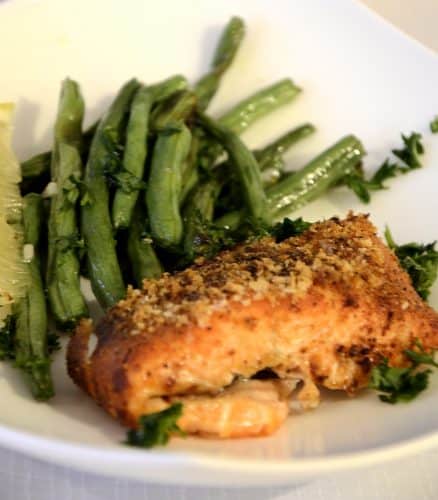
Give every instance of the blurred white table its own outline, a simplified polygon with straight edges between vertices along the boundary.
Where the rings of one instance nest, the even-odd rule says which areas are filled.
[[[342,474],[321,479],[296,487],[246,488],[240,489],[218,488],[220,489],[155,486],[124,480],[110,479],[51,465],[25,457],[14,452],[0,450],[0,500],[7,500],[226,500],[414,500],[436,500],[438,496],[438,451],[371,469],[365,469],[354,473]]]
[[[409,500],[438,500],[438,450],[393,463],[365,470],[323,478],[298,487],[232,489],[224,488],[220,489],[169,487],[149,485],[123,480],[105,478],[60,467],[33,460],[12,451],[0,449],[0,500],[144,500],[218,500],[222,499],[237,500]],[[438,51],[438,31],[435,26],[438,18],[438,0],[362,0],[369,6],[408,33],[430,47]]]

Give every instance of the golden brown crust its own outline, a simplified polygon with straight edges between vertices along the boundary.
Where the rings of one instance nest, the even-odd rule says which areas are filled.
[[[68,344],[67,355],[67,369],[72,379],[90,395],[94,397],[94,393],[92,385],[92,379],[89,374],[89,364],[88,357],[89,341],[93,331],[93,322],[89,319],[82,319],[76,327],[74,334],[75,341]]]
[[[68,355],[70,376],[110,413],[127,425],[133,426],[140,414],[165,406],[167,398],[219,393],[238,377],[250,377],[263,368],[270,367],[282,378],[302,377],[331,389],[342,389],[352,393],[367,384],[370,368],[384,356],[396,365],[406,363],[403,353],[418,337],[427,349],[438,348],[438,316],[415,292],[406,273],[401,269],[395,256],[377,237],[375,229],[365,216],[349,216],[344,220],[333,219],[312,225],[310,229],[301,235],[278,244],[269,237],[223,252],[210,261],[199,261],[187,270],[144,283],[143,290],[129,290],[127,298],[114,307],[96,327],[98,345],[89,361],[83,357],[84,327],[80,326],[70,342]],[[303,403],[309,406],[315,405],[315,392],[310,384],[301,396]]]

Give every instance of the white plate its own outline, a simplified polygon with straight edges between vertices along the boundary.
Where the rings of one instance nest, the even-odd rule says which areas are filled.
[[[426,149],[425,168],[392,182],[390,191],[377,193],[370,207],[359,205],[351,194],[339,191],[302,211],[308,219],[344,213],[350,208],[370,212],[379,229],[389,224],[397,241],[419,240],[430,241],[438,236],[438,137],[428,134],[428,123],[438,111],[438,61],[436,55],[406,37],[355,2],[344,0],[271,1],[267,0],[178,0],[142,1],[78,0],[71,2],[56,0],[6,2],[0,8],[1,99],[18,101],[15,144],[21,159],[49,146],[61,79],[68,75],[81,82],[88,109],[87,123],[94,121],[121,83],[135,75],[149,82],[179,72],[195,79],[205,70],[220,29],[232,14],[242,15],[248,24],[248,35],[232,70],[227,76],[212,109],[219,112],[256,89],[280,77],[292,76],[306,92],[292,105],[256,125],[246,137],[250,144],[259,144],[287,128],[308,120],[318,124],[319,134],[298,147],[289,156],[290,166],[298,166],[346,133],[353,132],[362,138],[369,152],[367,167],[375,167],[399,141],[399,132],[423,131]],[[34,404],[16,371],[4,365],[0,366],[0,443],[46,460],[98,472],[162,483],[229,485],[292,483],[336,470],[362,466],[419,451],[438,444],[437,381],[412,404],[392,406],[380,403],[374,394],[364,393],[353,401],[341,395],[326,394],[319,410],[291,417],[287,425],[271,438],[225,442],[194,439],[173,440],[169,447],[152,451],[134,450],[121,444],[125,432],[69,381],[65,374],[63,356],[59,353],[55,366],[57,395],[50,404]],[[438,306],[437,287],[431,301]]]

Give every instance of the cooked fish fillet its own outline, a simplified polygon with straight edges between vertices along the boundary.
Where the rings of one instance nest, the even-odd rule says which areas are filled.
[[[269,238],[241,245],[208,261],[201,260],[185,271],[144,282],[143,290],[129,290],[126,299],[120,302],[93,328],[91,321],[83,321],[71,339],[68,351],[68,369],[72,378],[113,416],[127,426],[135,427],[140,415],[163,409],[176,400],[183,402],[183,414],[178,423],[182,429],[190,433],[224,438],[264,435],[274,432],[287,417],[292,392],[299,380],[297,399],[304,408],[315,407],[319,401],[318,386],[346,391],[350,394],[367,385],[371,367],[387,356],[391,365],[399,366],[408,363],[403,354],[418,338],[426,349],[438,348],[438,315],[416,293],[393,253],[380,241],[367,217],[350,215],[344,221],[336,218],[313,225],[301,235],[278,243]],[[256,380],[252,377],[266,369],[277,378]],[[89,342],[92,332],[97,335],[97,345],[89,357]]]

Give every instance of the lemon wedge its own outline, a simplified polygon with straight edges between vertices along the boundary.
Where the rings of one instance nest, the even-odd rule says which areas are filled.
[[[21,217],[22,201],[18,185],[21,179],[20,166],[13,152],[11,144],[12,132],[12,120],[14,108],[13,103],[0,103],[0,327],[3,326],[5,320],[11,312],[11,307],[14,302],[25,295],[28,282],[28,276],[26,266],[23,259],[23,250],[21,226]]]

